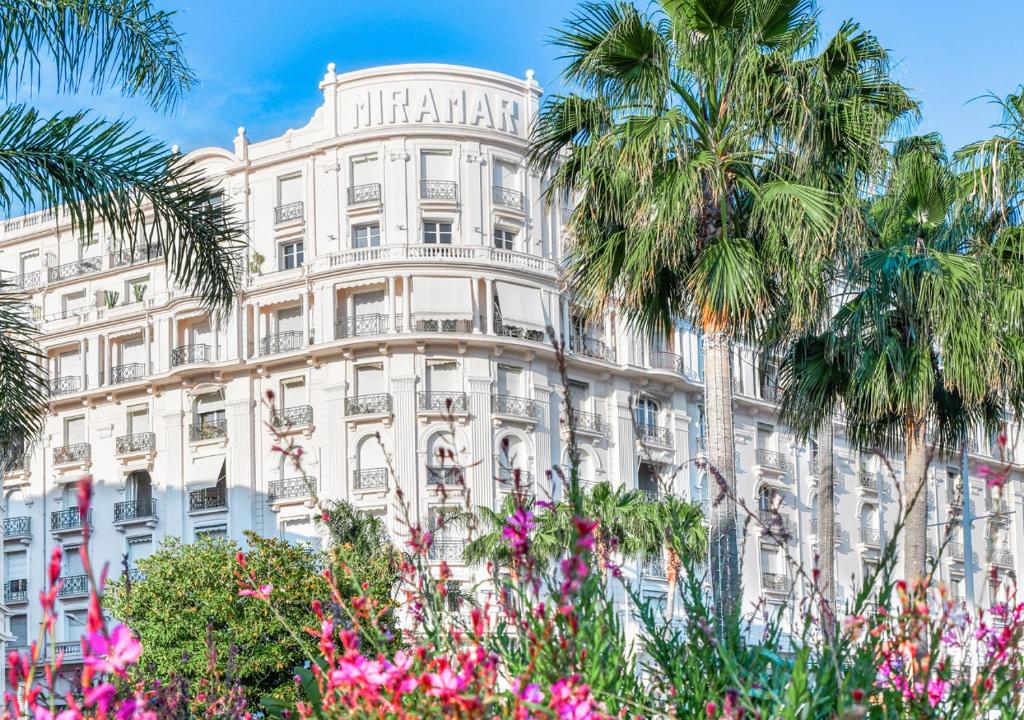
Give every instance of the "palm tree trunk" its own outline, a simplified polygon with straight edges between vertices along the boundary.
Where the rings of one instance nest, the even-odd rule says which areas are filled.
[[[671,622],[674,612],[679,575],[680,566],[681,564],[678,556],[673,549],[667,548],[667,590],[668,592],[665,617],[667,621]]]
[[[835,519],[835,483],[833,449],[833,428],[831,415],[823,423],[817,433],[818,492],[816,502],[817,528],[817,563],[818,573],[817,582],[822,604],[821,620],[827,634],[831,637],[835,612],[835,548],[836,542]]]
[[[906,516],[904,531],[904,572],[907,582],[924,578],[926,557],[927,493],[926,485],[927,479],[928,453],[925,424],[911,421],[907,425],[905,462]]]
[[[735,443],[732,408],[731,344],[729,335],[722,331],[705,332],[703,339],[705,366],[705,410],[707,425],[708,472],[714,483],[709,489],[720,502],[711,502],[709,523],[710,567],[715,610],[720,627],[724,625],[724,620],[738,610],[740,599],[740,561],[738,552],[735,459]]]

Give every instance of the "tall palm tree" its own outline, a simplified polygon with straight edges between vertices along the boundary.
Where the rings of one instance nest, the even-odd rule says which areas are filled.
[[[673,495],[667,495],[647,503],[647,511],[642,522],[638,523],[638,537],[643,545],[643,555],[648,559],[664,557],[667,583],[667,597],[665,617],[671,619],[674,613],[678,585],[684,561],[694,564],[706,556],[708,541],[703,512],[699,504],[686,501]]]
[[[85,241],[100,224],[114,239],[114,252],[158,245],[177,284],[201,297],[213,309],[224,309],[235,298],[245,229],[226,206],[216,201],[217,187],[160,141],[134,129],[128,120],[106,120],[86,111],[46,116],[26,103],[43,82],[60,92],[115,89],[127,96],[139,97],[157,110],[172,110],[196,83],[169,13],[155,9],[148,0],[0,0],[0,213],[8,214],[49,207]],[[45,366],[33,340],[34,330],[26,318],[32,316],[19,286],[0,278],[0,448],[17,448],[40,431],[47,395]]]
[[[520,508],[531,513],[536,512],[536,502],[531,498],[525,498],[509,492],[503,499],[498,511],[482,505],[475,507],[475,522],[478,534],[464,547],[463,558],[470,565],[492,564],[495,570],[508,569],[513,582],[519,582],[518,569],[513,562],[513,556],[509,542],[503,533],[508,518]],[[536,516],[537,526],[531,536],[531,555],[541,566],[556,558],[566,547],[567,540],[557,533],[555,525],[551,520],[552,512],[544,512]]]
[[[574,514],[595,522],[593,555],[601,575],[605,577],[614,557],[640,558],[649,550],[645,538],[651,537],[657,518],[649,511],[651,504],[646,494],[641,491],[620,486],[614,487],[607,481],[603,481],[580,493],[579,509],[574,509],[571,503],[561,503],[557,506],[554,520],[557,524],[562,537],[573,537],[571,529]]]
[[[818,286],[819,266],[833,253],[835,220],[845,203],[816,162],[830,141],[873,150],[890,123],[867,113],[837,136],[834,124],[819,121],[879,100],[902,103],[906,93],[888,80],[888,62],[880,50],[869,63],[849,62],[838,78],[829,78],[831,55],[813,53],[820,26],[812,1],[802,0],[663,0],[658,8],[646,13],[625,2],[587,4],[555,38],[568,60],[564,78],[579,91],[547,100],[534,129],[532,161],[552,170],[552,189],[573,191],[579,199],[569,221],[569,286],[583,305],[595,311],[614,299],[627,319],[647,334],[668,336],[677,317],[690,317],[703,332],[708,462],[725,499],[712,507],[709,530],[712,580],[719,618],[738,610],[740,584],[732,396],[731,342],[754,338],[766,314],[777,302],[787,302],[794,324],[820,317],[827,294]],[[871,93],[850,93],[867,82],[874,86]],[[844,27],[839,45],[850,41],[852,28]]]
[[[1017,329],[1000,322],[999,308],[1011,304],[1020,310],[1016,287],[989,281],[991,271],[1020,279],[1024,270],[1024,255],[1017,239],[1011,247],[974,242],[986,222],[958,209],[957,192],[959,183],[937,135],[905,138],[896,145],[885,194],[872,201],[869,213],[874,238],[852,269],[850,290],[828,327],[828,338],[798,344],[788,363],[789,417],[802,417],[806,427],[817,427],[841,400],[851,440],[859,447],[872,446],[904,452],[904,571],[908,580],[924,577],[926,558],[926,481],[931,448],[956,447],[969,427],[994,422],[998,410],[1005,341],[1019,336]],[[1014,336],[1000,335],[1010,329]]]

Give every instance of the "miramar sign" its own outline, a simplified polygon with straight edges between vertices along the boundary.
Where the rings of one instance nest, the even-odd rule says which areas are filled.
[[[519,136],[521,120],[520,102],[523,98],[491,89],[453,86],[447,87],[386,87],[341,90],[339,98],[346,127],[353,130],[392,125],[415,124],[440,124],[461,125],[497,131]]]

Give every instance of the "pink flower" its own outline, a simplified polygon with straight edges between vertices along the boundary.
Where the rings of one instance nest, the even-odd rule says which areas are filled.
[[[514,554],[521,555],[527,551],[529,544],[529,532],[536,528],[533,513],[520,507],[515,510],[506,520],[502,533],[505,538],[509,540],[511,548]]]
[[[142,651],[142,646],[127,627],[119,624],[114,629],[109,638],[101,632],[90,632],[87,642],[89,651],[83,660],[85,665],[100,673],[115,673],[124,677],[127,667],[136,663]]]
[[[449,700],[453,698],[466,687],[467,681],[458,675],[449,667],[443,667],[439,673],[428,673],[423,677],[428,687],[428,694],[441,698],[443,700]]]
[[[34,720],[80,720],[81,714],[75,709],[68,709],[60,712],[55,715],[51,713],[49,709],[43,705],[36,705],[33,709],[33,716]]]
[[[589,550],[593,548],[594,541],[593,532],[597,525],[597,521],[576,517],[573,520],[578,534],[577,545],[579,548]]]
[[[111,683],[103,683],[88,689],[85,695],[85,706],[95,706],[101,715],[106,715],[116,696],[116,688]]]
[[[934,709],[945,696],[950,683],[938,678],[932,678],[928,684],[928,701],[930,706]]]
[[[551,686],[551,708],[560,720],[595,720],[598,716],[595,711],[594,702],[587,685],[575,685],[577,678],[572,678],[560,680]]]
[[[239,596],[248,596],[263,600],[268,600],[272,590],[272,584],[263,584],[257,589],[246,588],[239,590]]]

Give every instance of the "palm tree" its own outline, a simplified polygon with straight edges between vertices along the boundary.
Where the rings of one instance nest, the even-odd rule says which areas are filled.
[[[570,252],[567,280],[578,302],[596,312],[613,299],[629,321],[647,334],[668,336],[677,317],[690,317],[702,331],[709,468],[727,498],[713,507],[710,519],[711,572],[719,618],[738,611],[740,586],[732,395],[731,347],[734,339],[753,339],[770,308],[785,301],[797,326],[820,316],[828,294],[820,287],[820,267],[834,251],[836,221],[845,199],[817,161],[832,142],[873,153],[890,120],[861,110],[877,102],[912,109],[904,91],[888,79],[888,60],[872,38],[846,25],[826,48],[872,45],[870,60],[835,64],[835,55],[812,53],[819,26],[813,3],[802,0],[663,0],[660,9],[644,13],[628,3],[588,3],[555,38],[568,62],[564,78],[580,92],[548,99],[534,129],[531,160],[552,172],[551,189],[574,192],[579,200],[569,220]],[[846,114],[858,121],[843,125],[821,120]]]
[[[896,145],[885,194],[872,201],[869,213],[874,238],[852,269],[850,290],[830,323],[827,337],[799,344],[789,360],[789,417],[804,417],[805,428],[819,426],[838,401],[842,403],[851,440],[858,446],[904,451],[904,570],[908,580],[924,577],[926,557],[926,481],[931,448],[956,447],[970,427],[994,422],[998,409],[1005,341],[1019,335],[1001,336],[1001,331],[1016,329],[1001,322],[999,308],[1019,304],[1014,287],[988,280],[993,272],[1018,279],[1024,276],[1024,255],[1015,247],[974,242],[980,224],[972,213],[958,211],[957,192],[959,183],[937,135],[905,138]]]
[[[0,0],[0,97],[5,105],[0,111],[0,212],[8,215],[41,207],[55,210],[59,222],[67,222],[85,242],[96,225],[103,225],[118,250],[134,252],[137,244],[159,247],[177,284],[201,297],[212,309],[223,310],[232,302],[239,282],[240,253],[244,246],[244,227],[226,206],[216,201],[220,193],[215,184],[204,178],[193,164],[177,156],[161,142],[134,129],[128,120],[104,120],[87,111],[45,116],[25,103],[43,81],[60,92],[77,92],[84,84],[93,91],[115,88],[127,96],[139,97],[157,110],[172,110],[196,82],[183,56],[181,40],[169,13],[154,9],[148,0],[63,0],[43,3],[30,0]],[[0,279],[0,448],[18,447],[40,431],[47,395],[45,366],[33,340],[34,330],[25,319],[32,315],[19,286]]]
[[[708,540],[703,512],[698,504],[686,501],[673,495],[666,495],[647,502],[647,511],[637,530],[643,546],[643,555],[648,559],[661,559],[663,555],[666,561],[667,599],[665,617],[671,619],[674,614],[677,589],[685,559],[689,566],[706,557]]]
[[[519,569],[514,563],[510,545],[503,533],[508,518],[520,508],[531,513],[537,512],[534,499],[520,496],[515,493],[506,493],[498,511],[482,505],[475,508],[475,522],[479,534],[467,544],[463,552],[465,562],[472,565],[491,563],[496,571],[507,567],[514,584],[519,582]],[[544,512],[535,516],[537,526],[531,536],[531,555],[542,566],[559,556],[566,547],[567,540],[555,532],[555,525],[551,520],[552,512]]]

